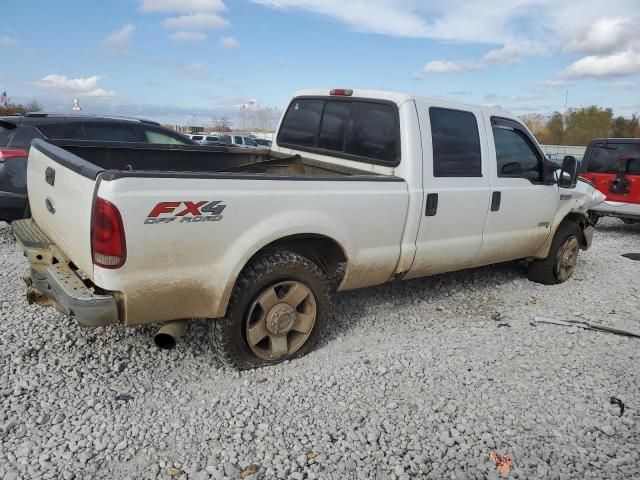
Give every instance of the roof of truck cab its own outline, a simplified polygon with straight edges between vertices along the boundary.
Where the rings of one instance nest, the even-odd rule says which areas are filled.
[[[352,95],[343,98],[362,98],[391,101],[399,106],[408,101],[418,99],[440,103],[445,103],[453,107],[461,109],[472,107],[478,108],[492,116],[499,116],[509,118],[518,119],[515,115],[499,108],[483,106],[478,104],[466,103],[446,98],[421,95],[404,92],[399,92],[388,90],[352,89]],[[294,97],[311,96],[329,97],[331,89],[304,89],[296,92]]]

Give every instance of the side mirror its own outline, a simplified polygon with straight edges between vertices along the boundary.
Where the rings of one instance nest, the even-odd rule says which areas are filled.
[[[578,163],[575,157],[571,156],[565,156],[562,163],[561,170],[560,174],[558,178],[558,185],[563,188],[573,188],[576,182],[578,170]]]
[[[520,163],[516,162],[511,162],[504,165],[503,166],[500,173],[504,176],[508,176],[517,177],[522,176],[522,167]]]

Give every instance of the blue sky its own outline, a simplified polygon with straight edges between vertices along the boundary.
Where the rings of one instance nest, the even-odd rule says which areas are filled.
[[[296,89],[334,87],[392,89],[502,107],[520,114],[537,112],[545,114],[564,108],[565,92],[569,91],[569,106],[599,105],[612,107],[616,113],[627,115],[640,110],[640,4],[637,0],[513,0],[504,3],[475,0],[115,0],[86,2],[78,0],[31,0],[27,2],[3,1],[0,28],[0,87],[15,101],[39,100],[49,111],[69,111],[74,98],[79,98],[85,112],[144,116],[171,123],[204,123],[222,113],[234,117],[239,105],[253,100],[264,106],[284,107]]]

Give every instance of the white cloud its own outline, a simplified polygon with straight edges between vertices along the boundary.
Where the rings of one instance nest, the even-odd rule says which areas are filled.
[[[223,36],[221,37],[220,38],[220,44],[223,48],[228,49],[234,49],[239,48],[240,44],[239,43],[235,38],[228,36]]]
[[[127,24],[110,34],[102,43],[104,49],[108,54],[116,56],[125,56],[129,54],[129,48],[130,50],[132,36],[135,31],[135,26],[131,24]]]
[[[219,12],[227,10],[223,0],[142,0],[140,7],[143,12],[181,12],[186,13],[209,12]]]
[[[543,45],[534,43],[510,43],[505,45],[501,48],[492,50],[485,54],[482,60],[483,63],[488,65],[493,64],[516,64],[521,62],[525,57],[534,56],[542,56],[550,54],[549,48]]]
[[[425,75],[433,75],[456,74],[471,70],[476,70],[486,68],[480,62],[468,61],[457,61],[435,60],[425,65],[420,72],[416,73],[415,78],[421,78]]]
[[[577,52],[589,55],[607,54],[624,48],[628,46],[631,40],[638,36],[634,31],[637,27],[637,22],[631,22],[630,20],[621,18],[603,18],[588,26],[566,45],[565,50],[572,52]]]
[[[15,39],[7,35],[2,35],[4,36],[0,36],[0,47],[9,47],[17,43]]]
[[[428,62],[413,78],[420,79],[427,75],[434,75],[457,74],[467,71],[480,70],[496,64],[515,64],[520,63],[526,56],[536,56],[549,54],[549,49],[545,46],[533,43],[511,43],[503,46],[502,48],[491,50],[487,53],[479,60],[459,60],[455,61],[445,60],[436,60]]]
[[[424,20],[407,8],[403,8],[402,1],[396,3],[392,0],[352,0],[348,2],[337,0],[253,0],[254,2],[268,7],[282,9],[290,9],[297,8],[333,18],[345,23],[354,30],[358,31],[384,34],[401,37],[428,37],[428,27]]]
[[[42,78],[36,82],[37,86],[43,89],[52,91],[80,96],[97,97],[112,97],[117,94],[112,91],[108,91],[102,88],[98,87],[98,82],[104,77],[96,75],[84,78],[70,78],[64,75],[55,74],[51,74]]]
[[[170,35],[169,34],[169,39],[175,42],[188,43],[201,43],[207,40],[207,34],[200,32],[182,31],[178,31]]]
[[[568,66],[560,75],[562,79],[577,79],[593,77],[598,78],[628,76],[640,74],[640,51],[636,51],[632,49],[608,55],[590,55],[582,58]]]
[[[229,26],[229,22],[225,18],[213,13],[197,13],[195,14],[184,15],[176,17],[169,17],[163,21],[163,25],[168,29],[185,30],[196,30],[219,29],[225,28]]]

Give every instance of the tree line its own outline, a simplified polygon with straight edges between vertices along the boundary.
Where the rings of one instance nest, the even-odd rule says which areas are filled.
[[[545,116],[537,113],[525,115],[521,118],[535,136],[539,143],[550,145],[571,145],[582,146],[587,145],[590,140],[596,138],[640,138],[640,117],[635,113],[629,118],[622,116],[614,116],[612,108],[603,108],[595,106],[568,109],[565,115],[559,112],[555,112],[550,116]]]

